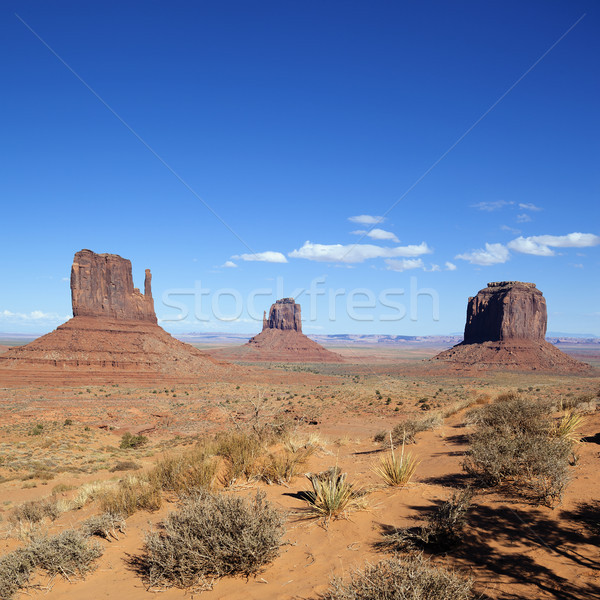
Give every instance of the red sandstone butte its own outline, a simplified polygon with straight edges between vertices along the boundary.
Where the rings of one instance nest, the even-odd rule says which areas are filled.
[[[81,250],[75,254],[71,274],[71,292],[74,317],[53,331],[22,347],[10,349],[0,355],[0,369],[22,369],[98,372],[159,373],[166,375],[219,376],[235,367],[216,360],[207,354],[188,344],[178,341],[160,327],[157,323],[151,289],[151,273],[146,269],[144,295],[133,286],[131,261],[114,254],[97,254],[89,250]]]
[[[266,311],[263,318],[263,331],[250,339],[248,343],[238,348],[219,351],[216,355],[236,360],[249,361],[292,362],[343,362],[343,358],[338,354],[328,350],[302,333],[301,308],[292,298],[284,298],[276,301],[271,307],[267,318]]]
[[[455,370],[481,370],[492,369],[529,371],[534,370],[567,373],[584,373],[590,370],[591,366],[567,355],[545,340],[547,321],[547,311],[545,298],[535,284],[515,281],[492,282],[468,301],[466,322],[463,342],[437,355],[431,360],[440,362]]]

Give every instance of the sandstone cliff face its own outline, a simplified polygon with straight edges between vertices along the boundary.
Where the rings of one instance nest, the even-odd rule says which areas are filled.
[[[263,331],[266,329],[293,330],[302,333],[301,314],[301,306],[295,302],[293,298],[284,298],[277,301],[271,306],[268,319],[264,316],[263,321]]]
[[[114,319],[157,323],[151,289],[151,276],[149,268],[145,272],[144,295],[133,284],[131,262],[117,255],[111,254],[98,254],[84,249],[75,254],[71,275],[72,308],[74,316],[103,317]]]
[[[541,291],[536,288],[535,284],[514,281],[489,283],[487,287],[479,291],[477,295],[469,298],[464,338],[464,344],[480,343],[489,341],[516,340],[523,340],[544,341],[547,323],[547,315],[546,302]]]

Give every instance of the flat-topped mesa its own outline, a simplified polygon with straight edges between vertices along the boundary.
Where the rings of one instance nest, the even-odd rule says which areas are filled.
[[[301,306],[295,302],[293,298],[284,298],[277,301],[271,306],[268,319],[266,317],[266,312],[263,321],[263,331],[267,329],[290,330],[296,331],[302,334],[301,311]]]
[[[488,287],[479,291],[476,296],[469,298],[464,336],[464,344],[501,341],[518,339],[544,342],[547,324],[547,311],[545,299],[541,291],[537,289],[534,283],[510,281],[488,283]]]
[[[98,254],[85,249],[75,253],[71,274],[71,286],[73,316],[100,317],[122,320],[157,323],[151,289],[151,274],[148,268],[145,273],[144,295],[133,284],[131,261],[114,254]]]

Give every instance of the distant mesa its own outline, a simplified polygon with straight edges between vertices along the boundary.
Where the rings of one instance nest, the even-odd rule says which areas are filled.
[[[343,362],[342,356],[328,350],[302,333],[301,308],[293,298],[284,298],[276,301],[271,307],[268,316],[265,311],[263,318],[263,328],[260,334],[253,337],[245,345],[235,348],[227,349],[214,354],[236,360],[251,361],[290,362]]]
[[[545,299],[534,283],[514,281],[492,282],[468,300],[466,323],[463,342],[437,355],[430,360],[444,362],[458,370],[483,370],[488,369],[531,370],[576,373],[590,371],[590,366],[565,354],[545,340],[547,324],[547,311]]]
[[[71,288],[73,317],[54,331],[24,346],[8,350],[0,355],[0,370],[27,368],[73,371],[127,372],[139,374],[143,378],[144,373],[161,373],[167,375],[218,375],[231,367],[188,344],[178,341],[160,327],[157,323],[151,289],[151,272],[146,269],[144,294],[133,286],[131,261],[114,254],[97,254],[88,249],[75,253],[71,274]]]

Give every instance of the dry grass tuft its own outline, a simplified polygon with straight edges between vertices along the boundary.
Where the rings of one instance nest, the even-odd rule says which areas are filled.
[[[162,496],[160,488],[146,478],[128,477],[120,482],[117,488],[105,492],[100,498],[100,505],[102,512],[128,517],[140,510],[154,511],[159,509],[162,504]]]
[[[11,523],[26,523],[33,524],[41,522],[45,518],[49,518],[53,521],[59,517],[62,511],[55,499],[40,499],[26,502],[15,508],[9,519]]]
[[[126,527],[125,519],[120,515],[106,512],[99,515],[93,516],[84,521],[81,528],[83,534],[89,537],[94,536],[101,537],[109,541],[112,539],[118,540],[118,533],[124,534]]]

